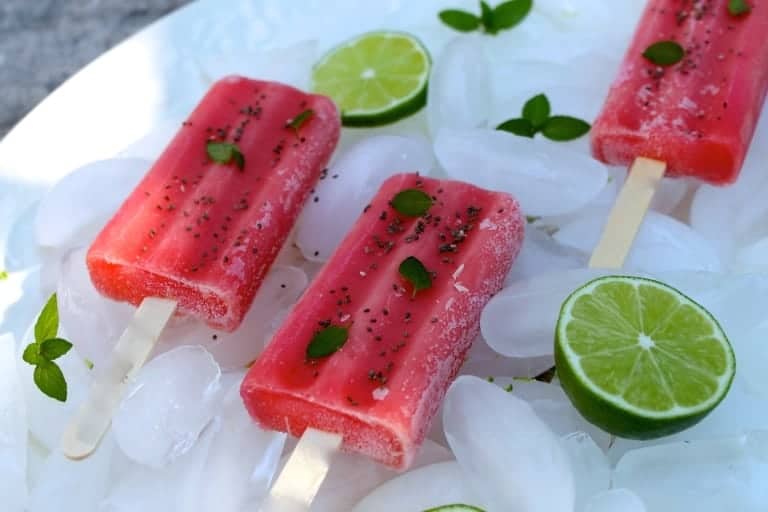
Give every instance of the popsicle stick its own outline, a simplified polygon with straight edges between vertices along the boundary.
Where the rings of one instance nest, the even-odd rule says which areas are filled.
[[[336,434],[328,433],[309,428],[305,431],[300,440],[273,486],[268,497],[259,511],[264,512],[307,512],[327,475],[330,469],[333,456],[342,444],[342,437]]]
[[[104,371],[99,372],[93,382],[86,400],[63,434],[61,446],[65,456],[74,460],[80,460],[88,457],[95,451],[111,423],[112,416],[121,399],[126,385],[136,374],[146,361],[156,344],[159,337],[175,310],[177,305],[175,301],[156,298],[145,298],[136,311],[131,321],[116,344],[111,361]]]
[[[600,241],[592,254],[589,264],[589,268],[600,268],[617,269],[622,268],[644,218],[666,169],[666,163],[656,160],[645,158],[637,158],[633,164],[625,183],[609,216]]]

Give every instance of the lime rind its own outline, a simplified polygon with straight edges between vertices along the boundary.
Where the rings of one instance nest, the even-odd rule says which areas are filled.
[[[616,435],[629,438],[648,439],[681,431],[698,422],[720,403],[727,393],[735,373],[735,356],[726,335],[717,321],[709,312],[689,297],[661,282],[645,278],[621,276],[606,276],[591,281],[572,293],[563,304],[556,329],[555,356],[559,376],[564,389],[576,407],[589,421]],[[574,314],[574,306],[587,304],[607,283],[614,290],[624,286],[624,292],[617,295],[620,305],[602,303],[596,306],[598,329],[592,331],[596,346],[579,346],[584,340],[573,341],[567,329],[579,329],[579,319]],[[681,346],[673,341],[670,327],[680,330],[694,343],[701,343],[703,347],[692,359],[685,356],[696,348],[691,345]],[[648,351],[638,344],[648,322],[656,326],[646,337],[654,345]],[[642,289],[652,292],[653,301],[643,300]],[[690,313],[687,324],[680,325],[680,313]],[[597,381],[596,374],[600,368],[610,368]],[[635,296],[634,306],[628,299]],[[720,355],[708,357],[710,352]],[[685,372],[675,371],[683,367]]]
[[[353,127],[377,126],[394,122],[416,113],[426,104],[428,83],[431,66],[431,58],[427,49],[417,38],[408,33],[395,31],[375,31],[360,35],[332,49],[314,66],[312,76],[312,88],[314,92],[330,96],[341,109],[343,125]],[[399,67],[404,64],[411,66],[416,72],[403,72]],[[365,80],[360,77],[369,70],[375,78]],[[398,52],[395,58],[389,57],[392,52]],[[365,52],[374,54],[363,58]]]

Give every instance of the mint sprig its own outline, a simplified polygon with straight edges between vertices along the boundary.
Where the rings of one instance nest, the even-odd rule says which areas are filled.
[[[480,14],[454,9],[443,10],[438,15],[439,19],[448,26],[460,32],[470,32],[480,29],[490,35],[494,35],[503,30],[511,29],[524,20],[532,9],[533,0],[510,0],[502,3],[493,8],[484,0],[480,0]]]
[[[431,288],[432,284],[432,275],[418,258],[411,256],[402,261],[399,267],[399,274],[409,282],[410,282],[413,288],[413,293],[412,295],[414,298],[419,291]]]
[[[59,320],[57,296],[54,292],[43,308],[35,324],[34,331],[35,340],[26,347],[22,355],[23,360],[34,367],[33,379],[38,388],[46,395],[61,402],[65,402],[67,398],[67,385],[64,375],[60,368],[54,361],[69,352],[72,347],[71,342],[58,337]]]
[[[753,7],[745,0],[729,0],[728,6],[728,10],[731,15],[737,17],[746,15],[750,13]]]
[[[208,157],[215,163],[226,164],[234,163],[241,171],[244,170],[245,162],[245,158],[239,148],[236,144],[213,141],[208,141],[206,147]]]
[[[681,61],[685,55],[685,51],[679,43],[669,40],[656,42],[645,49],[642,55],[649,61],[654,64],[665,67],[674,65]]]
[[[496,130],[505,131],[523,137],[533,138],[538,133],[551,140],[560,142],[574,140],[588,133],[591,127],[589,123],[577,118],[559,115],[552,116],[550,102],[545,94],[539,94],[528,100],[523,107],[521,113],[522,117],[508,120],[498,125]]]

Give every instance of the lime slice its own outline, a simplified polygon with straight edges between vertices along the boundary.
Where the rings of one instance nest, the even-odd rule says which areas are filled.
[[[417,112],[426,104],[427,87],[431,64],[429,54],[420,41],[411,35],[399,32],[379,31],[366,33],[344,43],[328,52],[314,67],[312,77],[314,91],[331,97],[342,111],[342,121],[345,126],[376,126],[396,121]]]
[[[462,504],[451,504],[429,509],[423,512],[484,512],[484,510],[476,507]]]
[[[713,316],[701,306],[680,292],[658,281],[634,277],[607,276],[591,281],[571,294],[562,305],[555,336],[555,359],[561,384],[575,406],[586,419],[608,432],[621,437],[637,439],[651,439],[679,432],[697,423],[719,404],[728,392],[735,373],[734,353],[725,334]]]

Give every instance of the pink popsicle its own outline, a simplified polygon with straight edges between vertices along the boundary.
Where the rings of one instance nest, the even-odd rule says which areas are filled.
[[[339,137],[340,119],[335,105],[326,97],[308,94],[285,85],[233,76],[220,80],[211,88],[165,151],[93,243],[86,258],[92,280],[100,292],[114,299],[139,305],[146,296],[177,300],[180,313],[196,316],[212,327],[230,331],[236,329],[250,306],[263,279],[289,233],[305,201],[333,152]],[[210,141],[234,144],[242,155],[242,163],[234,157],[227,163],[216,163],[208,153]],[[303,122],[290,123],[296,117]]]
[[[309,427],[343,436],[343,448],[399,469],[409,466],[445,393],[479,331],[480,310],[500,288],[522,244],[524,222],[517,202],[506,194],[488,191],[465,183],[424,178],[412,174],[394,176],[385,183],[247,375],[240,390],[251,415],[264,427],[300,435]],[[422,190],[435,201],[424,216],[410,217],[399,212],[389,202],[403,190]],[[317,333],[346,332],[346,341],[338,351],[319,357],[307,351]],[[431,275],[432,286],[418,290],[400,274],[400,264],[415,257]]]
[[[712,184],[725,185],[737,179],[757,123],[768,87],[768,7],[756,4],[748,14],[736,17],[728,11],[729,0],[650,0],[647,5],[620,70],[592,132],[593,154],[608,164],[629,165],[638,157],[652,158],[667,163],[667,176],[691,176]],[[675,41],[685,50],[685,57],[678,63],[667,67],[657,66],[643,56],[647,48],[661,41]]]

